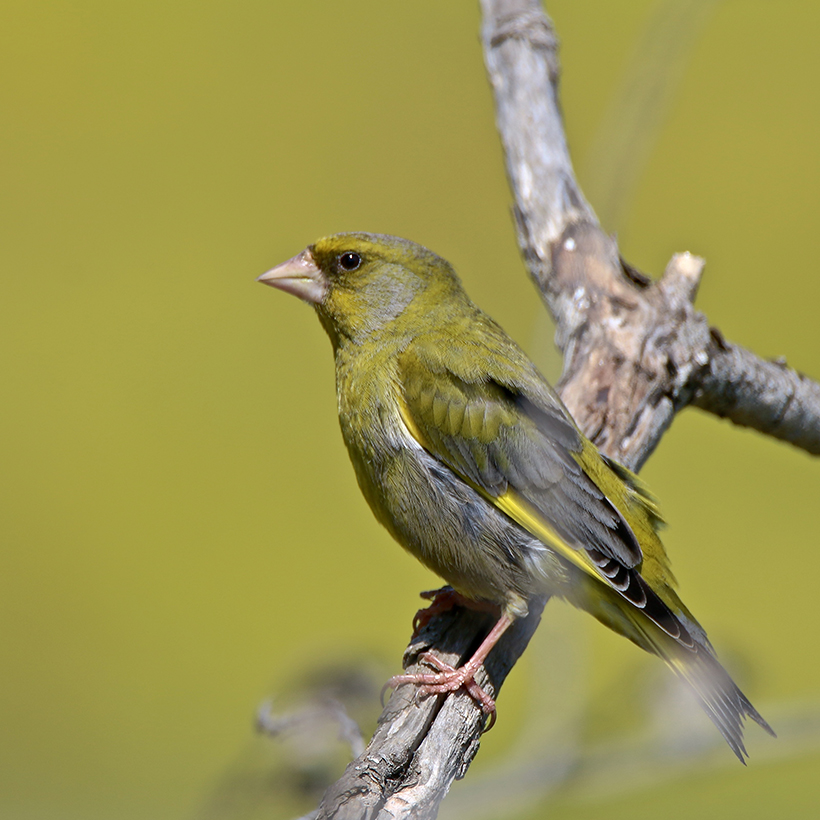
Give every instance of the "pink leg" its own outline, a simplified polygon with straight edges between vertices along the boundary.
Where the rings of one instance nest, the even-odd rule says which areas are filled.
[[[455,668],[441,661],[429,652],[422,654],[420,659],[434,666],[438,671],[434,673],[403,674],[395,676],[388,681],[387,686],[394,688],[405,683],[413,683],[419,685],[419,694],[423,696],[434,694],[443,694],[455,691],[463,687],[479,704],[485,713],[493,715],[493,723],[495,712],[495,702],[475,681],[474,676],[493,647],[513,622],[513,618],[506,614],[501,616],[470,660],[459,668]]]
[[[499,615],[499,608],[494,604],[471,600],[449,587],[444,587],[439,589],[420,592],[420,597],[432,601],[430,605],[417,611],[413,620],[414,637],[428,624],[431,619],[437,615],[448,611],[456,606],[460,606],[477,611],[484,611]]]

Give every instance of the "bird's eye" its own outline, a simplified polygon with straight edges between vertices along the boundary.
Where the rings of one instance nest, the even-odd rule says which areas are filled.
[[[350,252],[345,252],[338,259],[339,266],[344,270],[349,272],[357,269],[361,264],[361,258],[358,253]]]

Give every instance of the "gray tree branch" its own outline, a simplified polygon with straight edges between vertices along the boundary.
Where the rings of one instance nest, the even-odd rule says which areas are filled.
[[[520,248],[557,326],[556,342],[564,355],[564,371],[559,386],[560,394],[582,428],[604,452],[632,468],[640,469],[679,410],[691,404],[790,442],[810,452],[820,454],[820,386],[779,363],[764,362],[747,351],[726,342],[693,307],[704,261],[688,254],[675,254],[661,278],[653,282],[622,261],[615,240],[605,234],[575,181],[558,101],[557,37],[538,0],[480,0],[483,16],[482,39],[488,75],[495,95],[497,124],[505,152]],[[314,818],[433,818],[452,781],[464,775],[477,750],[485,718],[471,697],[462,693],[417,700],[413,686],[403,686],[394,693],[365,752],[348,766],[342,778],[328,790]],[[486,615],[458,610],[433,619],[405,651],[406,668],[422,671],[414,662],[421,651],[432,647],[446,662],[456,665],[468,658],[489,627]],[[523,621],[515,625],[490,655],[480,682],[493,696],[526,646],[540,618],[543,602]]]
[[[653,282],[629,267],[619,256],[616,242],[605,234],[574,180],[557,101],[558,69],[555,32],[537,0],[481,0],[484,17],[483,39],[488,70],[496,98],[497,124],[505,150],[508,177],[514,194],[519,243],[530,271],[557,325],[556,341],[564,356],[564,373],[559,386],[563,398],[582,428],[606,453],[636,469],[647,459],[677,411],[691,404],[796,445],[814,454],[820,454],[820,385],[781,364],[767,362],[727,342],[693,306],[703,263],[687,255],[674,256],[661,280]]]
[[[740,346],[728,343],[716,329],[712,329],[712,342],[709,349],[709,363],[702,373],[692,401],[693,405],[719,416],[728,418],[738,425],[750,427],[790,443],[815,455],[820,454],[820,425],[818,421],[818,408],[820,404],[820,385],[786,365],[783,360],[765,361]]]

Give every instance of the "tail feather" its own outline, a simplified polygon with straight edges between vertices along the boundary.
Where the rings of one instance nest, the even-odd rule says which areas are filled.
[[[704,709],[740,761],[744,763],[748,755],[743,740],[743,725],[746,718],[750,718],[771,735],[775,733],[737,686],[717,659],[703,647],[697,646],[694,651],[663,644],[667,641],[656,640],[656,636],[647,635],[648,646],[643,646],[661,657],[678,676],[690,686]]]
[[[750,718],[771,735],[775,733],[737,686],[715,656],[700,627],[688,630],[680,623],[685,640],[678,639],[666,623],[656,623],[646,610],[635,606],[611,588],[587,578],[581,580],[576,593],[570,598],[570,602],[589,612],[608,627],[631,640],[643,649],[662,658],[673,672],[691,688],[706,713],[713,722],[739,760],[745,764],[746,750],[743,740],[744,719]],[[668,618],[677,618],[672,611],[664,605]],[[661,601],[649,592],[656,601]]]

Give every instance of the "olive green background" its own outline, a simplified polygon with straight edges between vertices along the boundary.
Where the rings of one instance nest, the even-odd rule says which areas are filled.
[[[470,293],[556,377],[560,370],[542,310],[517,254],[503,165],[478,38],[479,13],[475,2],[57,2],[6,2],[0,9],[0,335],[2,362],[2,568],[0,574],[0,815],[28,819],[228,817],[212,800],[218,783],[242,777],[256,704],[326,658],[378,658],[384,676],[397,669],[419,592],[437,581],[392,544],[360,499],[337,428],[330,347],[309,308],[252,280],[325,233],[347,230],[385,231],[418,240],[456,264]],[[679,417],[644,471],[669,520],[666,540],[683,594],[752,699],[774,726],[815,725],[801,741],[782,731],[777,742],[750,728],[751,764],[744,770],[723,747],[655,782],[633,771],[595,789],[570,781],[541,808],[520,809],[518,817],[815,817],[820,799],[819,463],[801,452],[691,410]],[[820,182],[820,5],[738,0],[716,4],[690,51],[661,125],[617,228],[623,254],[656,276],[674,251],[691,250],[708,260],[698,305],[728,338],[820,378],[820,233],[817,228]],[[556,602],[547,608],[545,632],[565,624],[572,641],[554,655],[580,668],[565,687],[532,680],[532,661],[521,664],[501,698],[499,719],[461,790],[494,769],[525,722],[517,695],[533,689],[556,714],[581,702],[592,741],[630,731],[617,706],[631,697],[622,682],[657,669],[626,643]],[[595,206],[594,150],[606,109],[655,6],[651,2],[585,3],[549,2],[562,44],[562,105],[579,177]]]

